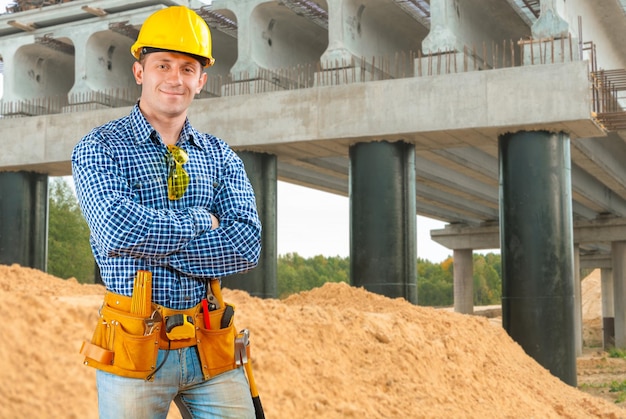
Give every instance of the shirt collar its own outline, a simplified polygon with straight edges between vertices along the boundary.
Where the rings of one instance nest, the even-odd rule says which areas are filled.
[[[155,141],[156,137],[152,135],[156,131],[146,119],[139,108],[139,101],[134,106],[130,114],[130,117],[132,128],[134,135],[132,140],[138,145],[150,141]],[[201,150],[205,148],[203,144],[203,136],[196,130],[192,127],[188,119],[186,119],[181,132],[181,138],[184,138],[183,143],[188,142]]]

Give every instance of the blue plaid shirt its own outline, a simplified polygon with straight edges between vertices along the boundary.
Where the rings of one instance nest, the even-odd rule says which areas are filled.
[[[197,305],[206,294],[206,280],[248,270],[258,264],[261,228],[252,187],[240,159],[225,142],[211,135],[199,133],[186,120],[177,145],[187,152],[189,159],[183,166],[190,178],[189,186],[180,200],[169,200],[167,193],[167,149],[136,104],[130,114],[94,129],[77,144],[72,153],[72,170],[79,204],[91,231],[91,247],[107,289],[130,297],[137,270],[149,270],[153,274],[153,302],[175,309],[184,309]],[[211,230],[211,213],[220,219],[219,229]]]

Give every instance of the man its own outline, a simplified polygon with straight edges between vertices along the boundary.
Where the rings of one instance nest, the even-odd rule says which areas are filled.
[[[96,366],[100,418],[165,418],[173,399],[185,417],[204,418],[254,418],[254,408],[243,369],[235,365],[233,350],[235,333],[224,318],[228,312],[215,285],[217,278],[253,268],[259,260],[261,229],[252,188],[240,159],[221,139],[195,131],[187,118],[188,107],[207,81],[205,69],[213,64],[209,28],[202,18],[186,7],[174,6],[154,12],[144,23],[131,52],[138,61],[131,67],[136,81],[141,87],[141,97],[129,115],[95,128],[78,143],[72,154],[72,168],[79,203],[91,231],[91,246],[107,291],[93,341],[82,348],[88,365]],[[148,293],[148,315],[138,315],[139,288]],[[207,295],[214,299],[207,305]]]

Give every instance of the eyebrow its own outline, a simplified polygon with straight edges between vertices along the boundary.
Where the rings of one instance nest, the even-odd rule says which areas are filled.
[[[173,58],[169,56],[166,56],[158,58],[154,58],[154,62],[162,62],[169,63],[180,60],[184,61],[185,64],[187,64],[191,65],[196,63],[197,61],[192,57],[188,57],[188,56],[184,54],[180,54],[180,57]]]

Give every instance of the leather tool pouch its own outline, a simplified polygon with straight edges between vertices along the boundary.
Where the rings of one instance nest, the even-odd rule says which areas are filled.
[[[233,321],[234,315],[234,306],[230,304],[222,304],[220,309],[210,311],[210,319],[211,329],[206,329],[203,320],[203,312],[198,313],[195,318],[197,347],[202,367],[204,378],[208,379],[222,373],[236,368],[235,357],[235,345],[236,329]]]
[[[149,334],[144,334],[146,330],[145,318],[135,316],[108,306],[104,304],[100,311],[100,317],[92,338],[91,342],[84,342],[80,352],[85,356],[84,364],[110,373],[126,377],[145,379],[156,367],[156,363],[159,346],[159,335],[160,325],[151,330]]]
[[[154,304],[152,309],[160,311],[161,319],[181,313],[192,316],[195,324],[195,336],[176,340],[169,340],[164,325],[160,322],[154,327],[146,328],[146,318],[131,314],[126,310],[130,308],[130,298],[114,294],[107,294],[100,312],[100,318],[90,342],[84,342],[80,351],[85,357],[84,364],[108,372],[125,377],[147,379],[156,368],[158,349],[175,349],[192,346],[196,346],[202,367],[204,379],[208,379],[237,367],[235,357],[235,338],[237,334],[234,323],[235,305],[224,303],[221,293],[219,282],[217,281],[211,285],[221,308],[209,311],[209,322],[204,322],[204,313],[199,306],[183,311],[173,310]],[[211,328],[205,327],[209,323]]]

